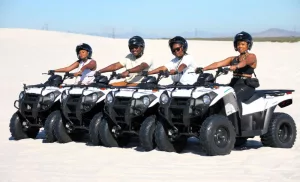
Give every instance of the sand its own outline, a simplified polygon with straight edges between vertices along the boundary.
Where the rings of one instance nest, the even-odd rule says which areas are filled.
[[[41,74],[51,69],[67,66],[76,60],[75,46],[83,42],[90,44],[94,51],[93,56],[98,65],[98,69],[120,60],[128,53],[127,39],[115,39],[68,33],[22,29],[0,29],[1,88],[0,153],[0,181],[110,181],[114,182],[123,181],[170,181],[174,182],[181,181],[241,181],[245,182],[252,181],[300,181],[300,145],[299,134],[293,149],[278,149],[262,146],[258,137],[248,140],[246,147],[235,149],[230,155],[222,156],[208,157],[199,152],[199,144],[198,140],[191,138],[186,149],[181,154],[164,152],[156,150],[145,152],[134,144],[126,148],[108,148],[97,146],[91,146],[85,142],[73,142],[65,144],[53,143],[48,144],[41,142],[44,135],[42,128],[37,140],[29,139],[17,141],[11,139],[9,129],[9,121],[12,115],[16,110],[13,106],[13,102],[18,96],[24,83],[33,84],[44,82],[47,76]],[[261,83],[261,89],[296,89],[293,94],[294,104],[283,109],[277,107],[276,111],[289,113],[295,119],[298,129],[300,116],[299,110],[300,84],[300,63],[297,55],[300,49],[300,43],[287,43],[255,42],[251,52],[256,53],[258,60],[258,65],[256,73]],[[233,48],[233,42],[201,41],[189,41],[189,47],[188,51],[195,59],[199,66],[205,66],[215,61],[221,60],[229,56],[237,55]],[[159,66],[173,58],[166,40],[146,40],[146,53],[153,55],[155,66]],[[229,81],[231,74],[219,78],[220,83]],[[162,80],[162,83],[166,83],[170,80]]]

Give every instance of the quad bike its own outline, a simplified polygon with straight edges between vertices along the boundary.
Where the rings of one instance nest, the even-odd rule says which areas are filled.
[[[59,143],[68,143],[68,142],[81,140],[88,132],[93,145],[100,145],[101,141],[99,140],[98,133],[97,129],[102,116],[102,112],[106,95],[110,91],[110,87],[109,82],[115,78],[119,79],[121,74],[112,73],[109,79],[97,72],[94,76],[95,77],[93,83],[86,85],[74,85],[70,86],[62,93],[61,98],[61,112],[57,112],[55,116],[54,129],[54,133]]]
[[[161,116],[158,121],[155,131],[155,139],[159,150],[171,152],[181,152],[184,148],[187,142],[187,138],[192,136],[199,139],[202,150],[209,156],[230,154],[234,146],[245,144],[248,138],[252,138],[256,136],[260,136],[262,144],[266,146],[284,148],[291,148],[294,144],[297,133],[295,123],[292,117],[284,113],[275,113],[274,111],[277,106],[283,108],[292,104],[292,93],[295,90],[256,90],[252,97],[244,102],[238,102],[233,88],[227,85],[215,83],[217,77],[222,74],[228,74],[229,68],[218,68],[215,78],[212,74],[206,73],[201,73],[196,83],[192,86],[176,86],[171,90],[165,90],[160,97],[160,103],[158,111]]]
[[[22,90],[19,95],[19,99],[14,102],[14,106],[17,110],[13,115],[10,121],[10,131],[13,138],[17,140],[28,138],[35,138],[39,132],[40,128],[44,127],[45,133],[45,142],[55,142],[55,137],[52,132],[49,132],[53,126],[53,120],[51,119],[55,113],[59,112],[60,106],[60,96],[62,91],[68,87],[60,88],[64,80],[68,78],[72,78],[75,76],[70,73],[65,73],[64,77],[57,75],[52,71],[48,73],[42,73],[51,75],[45,83],[27,86],[25,83]]]
[[[134,87],[128,87],[124,88],[120,87],[116,90],[109,92],[106,97],[104,111],[104,116],[99,126],[99,131],[101,140],[106,147],[124,147],[130,142],[130,138],[134,136],[138,136],[141,145],[145,151],[149,151],[157,147],[154,140],[154,131],[155,127],[160,94],[164,91],[164,87],[157,84],[164,77],[168,77],[169,73],[161,71],[158,75],[157,79],[152,76],[147,76],[147,72],[143,72],[143,76],[146,76],[138,86]]]

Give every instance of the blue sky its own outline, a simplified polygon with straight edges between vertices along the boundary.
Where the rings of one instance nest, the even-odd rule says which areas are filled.
[[[142,32],[148,34],[174,34],[188,31],[193,32],[197,29],[199,31],[221,33],[225,32],[229,33],[243,30],[251,32],[263,31],[269,28],[280,28],[294,31],[295,29],[300,32],[300,0],[229,0],[128,0],[88,0],[84,1],[76,0],[0,0],[0,27],[41,29],[44,24],[48,24],[48,29],[53,30],[79,32],[85,33],[96,32],[94,33],[111,32],[114,27],[116,34],[127,32]]]

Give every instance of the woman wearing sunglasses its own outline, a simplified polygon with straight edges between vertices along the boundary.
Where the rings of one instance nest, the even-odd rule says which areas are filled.
[[[148,72],[149,75],[159,73],[161,70],[164,71],[168,70],[174,83],[186,85],[190,85],[194,84],[197,80],[197,75],[193,72],[196,68],[195,62],[193,57],[187,53],[188,45],[187,41],[182,37],[180,36],[175,36],[175,37],[169,40],[169,46],[172,52],[172,53],[175,57],[169,62],[165,65]]]

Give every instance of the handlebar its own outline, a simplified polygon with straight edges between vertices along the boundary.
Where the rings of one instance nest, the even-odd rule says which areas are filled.
[[[218,73],[229,74],[227,73],[231,70],[230,69],[229,67],[219,67],[217,71]]]
[[[170,73],[167,69],[166,71],[160,70],[159,73],[157,73],[159,77],[163,76],[167,77],[171,74]],[[145,76],[145,77],[149,76],[148,71],[142,71],[142,72],[141,76]]]
[[[113,71],[110,76],[109,80],[112,80],[113,78],[120,79],[122,74],[120,73],[117,74],[115,71]],[[99,77],[103,75],[101,73],[97,71],[93,76],[88,76],[91,77],[96,77],[94,78]]]

